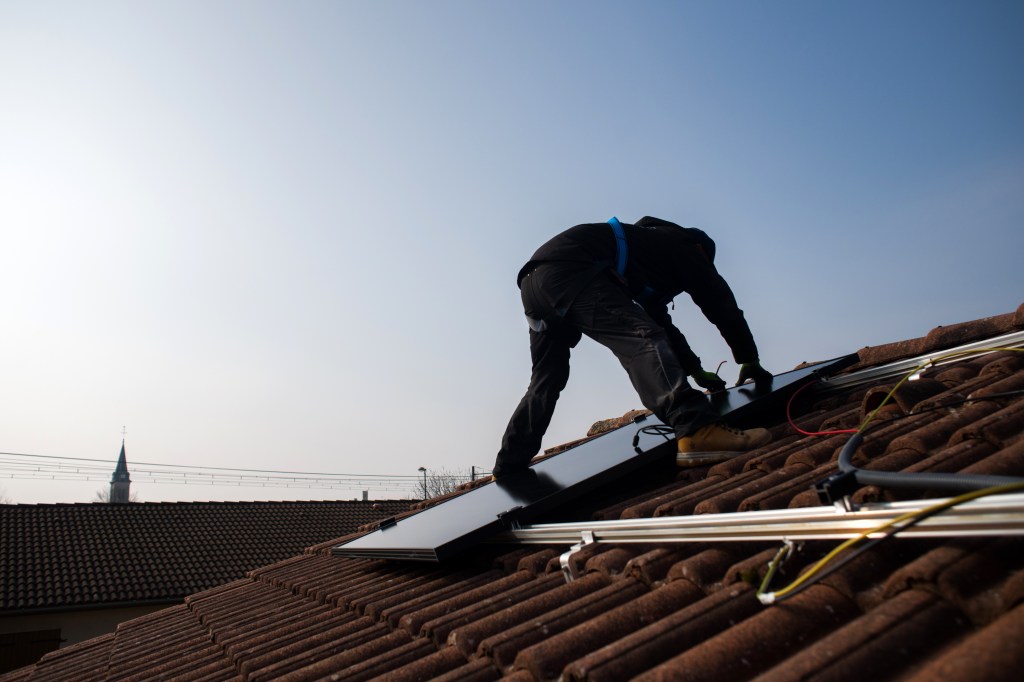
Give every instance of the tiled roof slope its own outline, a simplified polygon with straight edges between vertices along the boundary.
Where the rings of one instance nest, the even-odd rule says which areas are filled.
[[[190,594],[240,578],[247,571],[297,554],[311,544],[354,531],[362,525],[409,509],[410,501],[361,502],[357,501],[328,501],[320,502],[268,502],[0,505],[0,615],[49,609],[179,600]]]
[[[595,544],[572,556],[582,576],[566,584],[557,565],[563,547],[484,545],[445,565],[333,557],[329,550],[338,540],[310,547],[304,554],[251,572],[246,578],[190,597],[183,605],[122,624],[114,635],[50,654],[36,665],[0,680],[180,679],[185,680],[432,680],[468,682],[490,680],[778,680],[899,680],[903,682],[1019,679],[1024,660],[1024,544],[1017,538],[994,537],[981,539],[896,539],[880,544],[790,600],[765,608],[753,593],[779,543]],[[1024,474],[1024,356],[1002,352],[967,359],[929,371],[880,415],[857,456],[862,465],[878,469]],[[807,486],[835,470],[835,459],[845,436],[801,437],[782,418],[773,427],[774,443],[728,462],[692,469],[653,466],[572,506],[583,518],[627,518],[784,508],[817,504]],[[798,425],[807,430],[854,427],[894,380],[805,399],[795,405]],[[836,543],[811,541],[785,567],[776,584],[787,582]],[[1024,306],[997,320],[999,332],[1024,328]],[[885,490],[861,489],[858,500],[889,497]],[[992,320],[976,323],[982,337],[991,334]],[[958,343],[971,335],[972,325],[964,325]],[[912,409],[948,406],[907,416]],[[875,357],[875,365],[902,353]],[[968,396],[993,399],[958,402]]]

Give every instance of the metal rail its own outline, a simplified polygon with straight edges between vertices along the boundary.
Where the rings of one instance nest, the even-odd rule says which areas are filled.
[[[835,540],[858,536],[909,512],[923,510],[949,498],[904,502],[867,504],[854,511],[845,511],[839,506],[672,517],[555,524],[536,524],[508,531],[495,538],[495,542],[560,545],[595,542],[633,543],[775,540]],[[1024,492],[982,498],[961,504],[900,531],[899,537],[948,537],[1024,535]],[[867,537],[877,537],[885,533],[872,533]]]
[[[935,358],[953,353],[968,352],[994,347],[1013,348],[1024,346],[1024,331],[1019,331],[962,345],[954,348],[936,350],[930,353],[866,369],[821,380],[818,384],[816,391],[829,391],[847,388],[875,380],[903,375],[928,362]],[[963,361],[966,357],[955,357],[936,362],[935,366]],[[988,354],[983,352],[977,355]]]

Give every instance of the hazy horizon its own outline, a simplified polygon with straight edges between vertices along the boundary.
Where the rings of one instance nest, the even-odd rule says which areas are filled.
[[[34,474],[7,461],[0,469],[0,494],[18,503],[87,501],[108,484],[126,426],[126,450],[133,481],[140,461],[175,466],[417,477],[426,469],[490,468],[505,425],[528,383],[531,357],[514,275],[539,244],[573,224],[653,215],[706,230],[718,244],[717,263],[746,314],[766,367],[775,372],[875,345],[925,335],[931,328],[1014,311],[1023,302],[1024,188],[1024,5],[1013,2],[520,2],[223,2],[4,2],[0,8],[0,281],[5,325],[0,338],[0,452],[111,461],[104,479],[9,478]],[[626,376],[609,351],[585,339],[573,353],[573,372],[543,445],[577,440],[595,422],[641,406]],[[143,482],[131,485],[141,500],[351,499],[367,486],[330,490]],[[721,337],[684,295],[672,315],[708,368],[734,383],[737,369]]]

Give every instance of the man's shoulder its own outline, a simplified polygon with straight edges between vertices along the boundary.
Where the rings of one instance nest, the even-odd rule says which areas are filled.
[[[650,216],[645,216],[633,224],[638,228],[652,235],[652,247],[655,242],[667,246],[697,245],[701,247],[707,257],[713,261],[715,252],[715,243],[703,230],[693,227],[685,227],[673,222]]]

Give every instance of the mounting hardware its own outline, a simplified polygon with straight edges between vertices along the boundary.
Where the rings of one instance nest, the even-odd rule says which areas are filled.
[[[561,555],[559,561],[564,578],[565,577],[566,583],[570,583],[579,577],[579,572],[572,563],[570,559],[573,554],[579,551],[584,547],[595,542],[593,531],[583,531],[581,534],[581,541],[573,546],[567,551]]]
[[[815,484],[815,490],[821,503],[825,505],[842,505],[843,510],[848,511],[852,510],[849,497],[860,485],[856,479],[856,472],[838,472]]]
[[[507,510],[499,513],[497,517],[503,526],[510,530],[517,530],[521,528],[519,521],[520,514],[523,508],[520,504]]]

